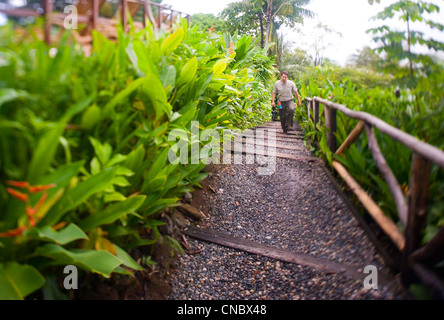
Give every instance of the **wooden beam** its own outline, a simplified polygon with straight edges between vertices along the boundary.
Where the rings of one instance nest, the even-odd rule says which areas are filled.
[[[404,250],[405,244],[405,239],[403,235],[393,221],[388,218],[383,212],[380,208],[373,200],[361,187],[348,172],[340,163],[334,160],[332,163],[333,166],[338,173],[344,180],[353,192],[358,198],[365,208],[382,229],[390,238],[400,251]]]
[[[444,152],[436,147],[421,141],[405,132],[388,124],[382,120],[366,112],[353,111],[342,105],[331,102],[327,100],[316,97],[314,99],[323,104],[342,112],[349,117],[360,120],[363,120],[370,125],[376,128],[383,133],[400,142],[415,152],[437,164],[444,169]]]
[[[312,162],[319,162],[323,161],[320,158],[307,156],[281,153],[276,152],[270,153],[266,150],[258,150],[257,153],[255,149],[254,151],[245,150],[245,148],[242,148],[242,152],[241,150],[234,150],[236,149],[232,147],[228,149],[224,149],[224,152],[230,152],[233,154],[238,154],[255,155],[259,155],[286,159],[297,160]]]
[[[271,146],[271,147],[279,149],[293,150],[296,151],[306,151],[308,150],[304,147],[289,146],[285,145],[280,145],[276,144],[275,146]],[[254,142],[256,146],[264,146],[268,147],[270,146],[266,143],[263,143],[256,141]],[[243,141],[244,143],[246,139],[243,139]]]
[[[428,243],[411,254],[409,258],[410,264],[414,264],[415,262],[419,262],[424,265],[429,266],[433,265],[443,260],[444,260],[444,226],[442,226],[435,235]]]
[[[400,186],[395,176],[390,168],[381,152],[375,135],[373,129],[371,125],[366,124],[365,127],[367,133],[369,144],[369,148],[380,172],[381,172],[387,184],[394,199],[396,205],[399,218],[402,224],[405,228],[407,224],[407,218],[408,210],[404,195]]]
[[[186,235],[199,240],[213,243],[238,250],[244,251],[249,253],[259,255],[286,262],[307,266],[328,274],[339,274],[348,278],[355,280],[363,281],[367,275],[359,271],[358,268],[308,254],[298,253],[257,243],[250,240],[236,238],[213,230],[192,228],[185,231]],[[388,284],[390,281],[388,276],[378,272],[378,280],[384,285]]]
[[[343,155],[353,143],[357,140],[360,135],[364,130],[365,126],[365,122],[362,120],[360,120],[357,125],[352,131],[343,143],[336,152],[337,155]]]
[[[440,277],[438,276],[431,270],[419,263],[413,264],[413,270],[421,281],[423,283],[429,288],[430,288],[435,299],[444,300],[444,284]]]
[[[24,17],[37,16],[41,15],[40,13],[35,10],[29,9],[0,9],[0,13],[3,13],[8,16],[20,17]]]

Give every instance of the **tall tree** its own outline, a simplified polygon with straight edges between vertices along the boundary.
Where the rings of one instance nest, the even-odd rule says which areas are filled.
[[[302,23],[304,17],[311,17],[315,14],[309,10],[301,7],[307,5],[312,0],[244,0],[227,5],[226,9],[222,11],[221,15],[227,22],[233,26],[238,26],[241,30],[245,28],[249,29],[251,33],[261,34],[261,45],[263,48],[271,42],[276,42],[278,30],[283,25],[292,28],[298,23]]]
[[[397,66],[401,60],[408,60],[408,71],[410,78],[414,78],[414,71],[415,67],[423,66],[431,62],[430,56],[425,54],[414,53],[411,46],[416,45],[423,46],[436,51],[444,51],[444,43],[431,39],[426,39],[423,32],[411,30],[411,22],[421,22],[428,25],[432,29],[444,30],[444,25],[435,22],[424,17],[425,13],[439,12],[439,6],[421,0],[417,1],[401,0],[387,7],[373,18],[381,20],[392,19],[396,16],[400,20],[406,23],[406,31],[396,31],[385,25],[380,27],[367,30],[367,33],[372,33],[374,42],[381,44],[376,50],[380,53],[384,52],[387,56],[388,61]]]

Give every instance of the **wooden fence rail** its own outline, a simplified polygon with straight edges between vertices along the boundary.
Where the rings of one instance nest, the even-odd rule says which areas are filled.
[[[401,268],[401,280],[406,287],[417,279],[430,288],[434,296],[439,299],[444,299],[444,283],[432,269],[434,265],[444,259],[444,227],[440,228],[437,234],[425,245],[421,247],[422,234],[426,221],[430,170],[432,162],[444,169],[444,152],[390,125],[378,118],[365,112],[353,111],[342,105],[318,97],[306,98],[308,114],[317,131],[319,127],[319,118],[323,115],[327,129],[327,144],[332,153],[336,155],[343,155],[346,151],[356,140],[364,130],[366,131],[372,156],[378,168],[386,182],[394,199],[399,217],[403,227],[402,233],[395,223],[386,216],[381,209],[360,186],[342,164],[334,159],[331,164],[352,190],[369,213],[402,253],[400,264]],[[374,131],[375,127],[382,133],[403,144],[413,151],[409,190],[406,200],[397,180],[387,163],[380,149]],[[337,150],[336,143],[336,111],[341,112],[351,118],[359,120],[358,124]],[[325,105],[323,114],[319,114],[319,104]]]
[[[177,19],[183,16],[190,22],[190,15],[150,1],[144,0],[119,0],[118,8],[112,18],[106,18],[99,15],[101,9],[105,4],[107,0],[78,0],[75,6],[77,13],[77,22],[85,25],[79,30],[72,29],[72,32],[77,41],[83,46],[86,54],[90,52],[92,41],[91,31],[96,30],[100,32],[106,37],[113,40],[117,39],[117,27],[121,22],[125,32],[128,30],[128,19],[130,15],[133,19],[139,11],[143,10],[143,22],[132,21],[137,30],[145,27],[149,20],[156,34],[159,29],[170,30]],[[60,39],[61,33],[54,35],[51,28],[55,25],[60,27],[63,32],[65,20],[73,13],[54,12],[53,7],[54,0],[42,0],[43,11],[34,10],[26,8],[10,9],[0,9],[0,12],[12,17],[35,17],[40,16],[44,18],[45,22],[42,38],[49,44]]]

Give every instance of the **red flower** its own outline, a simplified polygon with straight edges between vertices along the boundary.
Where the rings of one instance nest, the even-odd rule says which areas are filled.
[[[0,237],[14,237],[18,235],[20,235],[28,228],[25,226],[21,226],[23,227],[19,227],[13,230],[10,230],[6,232],[2,233],[0,233]]]
[[[28,195],[23,193],[10,188],[5,189],[13,196],[21,201],[26,202],[29,200]]]
[[[25,181],[5,181],[7,185],[9,185],[21,188],[28,187],[29,185],[29,183]]]
[[[212,27],[207,29],[210,33],[210,34],[214,34],[213,33],[215,30],[215,26],[213,25]]]
[[[6,191],[16,198],[26,203],[25,211],[29,222],[31,226],[36,227],[36,222],[34,217],[46,200],[49,192],[45,192],[35,206],[31,207],[28,194],[23,193],[18,191],[11,188],[7,188]],[[54,184],[31,186],[28,182],[24,181],[6,181],[6,184],[9,185],[20,188],[27,188],[30,194],[37,193],[57,186]],[[21,234],[29,227],[23,226],[6,232],[0,233],[0,237],[13,237]]]
[[[29,186],[28,189],[30,193],[35,193],[39,192],[52,188],[56,187],[56,185],[54,184],[48,184],[50,185],[45,185]]]

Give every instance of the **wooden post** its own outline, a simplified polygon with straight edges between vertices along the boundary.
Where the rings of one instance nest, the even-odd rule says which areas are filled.
[[[92,27],[94,30],[98,30],[97,29],[99,14],[99,0],[93,0],[92,15]]]
[[[314,125],[315,131],[318,131],[317,124],[318,126],[319,118],[319,102],[315,100],[314,102],[313,100],[314,104],[314,111],[313,109],[314,115]]]
[[[412,159],[412,165],[410,183],[408,194],[408,212],[407,223],[405,233],[406,244],[403,252],[402,261],[401,278],[404,285],[408,286],[414,279],[412,268],[409,262],[409,258],[412,252],[413,252],[421,246],[422,236],[422,231],[426,223],[427,204],[428,198],[429,182],[431,163],[429,161],[415,153],[414,152]]]
[[[336,114],[336,109],[329,107],[325,105],[325,117],[327,129],[327,142],[328,146],[332,153],[336,153],[337,146],[335,134],[337,129]]]
[[[52,4],[51,0],[44,0],[43,3],[43,7],[45,16],[44,35],[45,42],[49,45],[51,42],[51,18],[52,8]]]
[[[308,100],[310,101],[307,101],[307,115],[308,119],[310,117],[310,113],[311,105],[313,101],[312,100]]]
[[[312,101],[309,108],[309,118],[314,124],[314,110],[315,102],[313,99]]]
[[[174,21],[174,10],[171,10],[170,21],[170,29],[172,29]]]
[[[158,9],[157,24],[159,29],[161,29],[162,25],[162,8],[158,6],[157,9]]]
[[[127,28],[128,21],[126,13],[127,9],[127,0],[121,0],[121,19],[124,32],[126,32]]]

